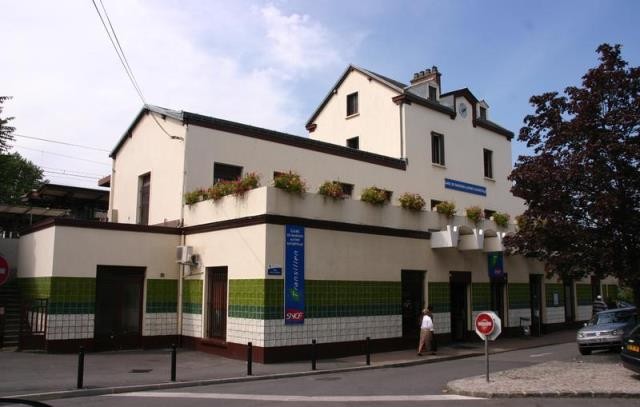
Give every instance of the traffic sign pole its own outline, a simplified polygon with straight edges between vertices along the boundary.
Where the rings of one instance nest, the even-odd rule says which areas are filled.
[[[501,334],[501,320],[493,311],[488,311],[479,313],[475,320],[475,330],[479,337],[484,340],[485,356],[485,360],[486,380],[488,384],[490,382],[489,371],[489,363],[488,340],[494,340]]]
[[[489,375],[489,362],[488,343],[488,338],[485,336],[484,342],[485,354],[486,377],[486,382],[488,383],[490,382]]]

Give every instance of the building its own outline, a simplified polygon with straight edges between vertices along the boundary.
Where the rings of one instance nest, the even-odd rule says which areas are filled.
[[[93,350],[164,345],[180,339],[183,345],[240,358],[251,341],[255,359],[266,362],[306,357],[311,340],[316,338],[322,353],[335,355],[359,352],[364,339],[369,336],[377,349],[415,345],[418,315],[426,303],[434,306],[436,333],[444,340],[459,340],[471,335],[474,315],[490,308],[500,313],[506,333],[519,333],[523,324],[532,325],[536,333],[590,318],[593,293],[615,294],[616,281],[563,281],[545,279],[543,265],[520,256],[503,256],[502,238],[515,230],[512,223],[500,226],[490,216],[507,212],[512,218],[522,211],[523,203],[509,194],[512,133],[491,121],[489,106],[466,89],[441,92],[441,73],[434,67],[416,74],[409,86],[357,66],[349,66],[308,121],[309,137],[300,137],[183,111],[145,105],[114,149],[108,222],[82,222],[57,219],[37,225],[21,237],[19,279],[25,297],[46,300],[46,304],[29,315],[47,314],[42,341],[48,350],[74,350],[81,344]],[[251,173],[260,174],[262,186],[237,196],[186,204],[184,194]],[[274,176],[293,171],[303,176],[309,189],[306,194],[291,194],[270,185]],[[398,206],[398,197],[407,192],[420,194],[428,202],[427,210],[411,211]],[[338,181],[348,198],[332,200],[315,192],[324,181]],[[373,185],[385,191],[387,205],[373,205],[360,199],[360,191]],[[455,202],[459,215],[448,217],[430,209],[443,200]],[[482,207],[487,218],[476,223],[463,215],[465,207]]]

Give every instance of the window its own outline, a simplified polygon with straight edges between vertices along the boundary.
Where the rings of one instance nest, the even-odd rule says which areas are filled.
[[[432,209],[436,207],[436,206],[442,202],[443,201],[437,200],[432,199],[431,201],[430,199],[430,209]]]
[[[433,87],[434,86],[429,86],[429,100],[436,101],[437,99],[437,88]]]
[[[213,182],[214,184],[221,181],[232,181],[241,178],[242,174],[242,167],[238,166],[220,163],[214,163],[214,167]]]
[[[486,209],[484,211],[484,218],[486,219],[490,219],[495,213],[495,211],[494,210]]]
[[[149,225],[149,212],[150,190],[150,173],[148,173],[143,175],[139,176],[138,185],[138,204],[137,223],[143,225]]]
[[[355,137],[351,138],[346,140],[347,147],[354,149],[359,149],[359,137]]]
[[[480,117],[482,120],[486,120],[487,118],[487,110],[486,108],[481,106],[480,109]]]
[[[485,178],[489,178],[493,179],[492,157],[492,151],[487,149],[483,149],[484,172],[484,174]]]
[[[347,95],[347,116],[350,116],[358,113],[358,93],[356,92],[351,94]]]
[[[438,133],[432,132],[431,135],[432,159],[432,163],[441,165],[445,166],[444,145],[444,135]]]

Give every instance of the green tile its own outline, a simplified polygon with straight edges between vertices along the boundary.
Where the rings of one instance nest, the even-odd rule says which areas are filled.
[[[479,311],[491,309],[491,302],[490,283],[474,283],[471,285],[472,297],[472,307],[473,311]]]
[[[592,288],[590,284],[576,284],[576,298],[578,306],[585,306],[592,305]]]
[[[530,289],[528,283],[509,283],[508,287],[509,309],[526,309],[530,308]]]
[[[450,312],[450,292],[449,283],[443,282],[430,282],[428,285],[428,298],[429,304],[433,306],[435,313],[444,312]]]
[[[545,284],[545,298],[547,307],[560,307],[564,306],[564,288],[563,284]],[[558,297],[558,304],[554,306],[553,298],[556,293]]]

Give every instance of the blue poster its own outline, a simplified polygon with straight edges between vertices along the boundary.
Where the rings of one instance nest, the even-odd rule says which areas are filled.
[[[305,309],[305,276],[304,272],[305,268],[304,258],[305,246],[305,231],[303,227],[292,225],[285,225],[285,232],[285,302],[284,306],[285,316],[285,324],[300,324],[304,323]]]
[[[503,263],[503,252],[493,252],[488,254],[488,271],[490,279],[502,279],[505,275]]]

